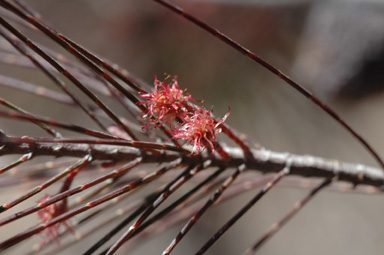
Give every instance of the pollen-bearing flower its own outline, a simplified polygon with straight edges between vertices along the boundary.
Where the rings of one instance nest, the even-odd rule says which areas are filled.
[[[228,112],[218,123],[212,116],[212,111],[209,111],[202,107],[197,107],[193,113],[189,116],[185,116],[184,120],[185,122],[178,128],[174,132],[174,138],[179,139],[186,139],[189,145],[193,145],[192,153],[200,154],[205,148],[210,148],[213,155],[215,151],[214,144],[216,140],[216,134],[220,133],[221,131],[220,125],[226,120],[230,113],[230,109]]]
[[[148,120],[147,124],[142,128],[148,128],[158,123],[158,127],[164,124],[168,124],[172,129],[174,121],[178,118],[182,119],[186,115],[187,109],[187,103],[189,100],[198,101],[189,95],[185,95],[183,90],[180,89],[178,85],[177,77],[175,76],[172,77],[172,84],[168,84],[167,80],[170,76],[164,79],[164,81],[159,81],[155,75],[155,83],[154,81],[155,88],[153,92],[151,93],[141,95],[140,97],[147,100],[147,101],[139,103],[146,105],[148,108],[146,113],[142,117]]]
[[[164,124],[168,125],[173,136],[172,139],[182,139],[190,145],[193,145],[192,153],[200,154],[206,148],[210,148],[213,155],[215,151],[216,134],[221,132],[220,126],[226,119],[229,115],[230,111],[219,121],[215,120],[211,112],[204,108],[187,103],[191,100],[199,102],[190,95],[185,95],[183,90],[179,88],[176,75],[172,77],[172,82],[170,85],[166,80],[172,76],[165,77],[164,81],[159,81],[155,75],[155,88],[153,92],[140,96],[148,101],[138,103],[147,106],[147,110],[142,117],[148,121],[143,127],[144,129],[152,127],[153,125],[160,126]]]

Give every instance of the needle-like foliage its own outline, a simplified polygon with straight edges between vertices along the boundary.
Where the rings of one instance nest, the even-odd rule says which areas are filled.
[[[136,248],[146,246],[146,242],[180,223],[185,226],[173,234],[170,243],[158,247],[158,253],[170,254],[187,238],[189,233],[212,208],[251,189],[260,188],[248,202],[235,208],[231,218],[217,226],[218,231],[201,244],[183,254],[204,254],[239,220],[278,184],[297,187],[311,187],[312,191],[274,225],[246,252],[251,255],[320,191],[327,187],[337,190],[370,193],[380,193],[384,183],[384,175],[381,169],[311,156],[274,152],[252,144],[248,138],[230,127],[226,121],[230,110],[221,118],[216,116],[185,90],[189,85],[179,84],[177,76],[166,76],[163,80],[155,76],[154,87],[110,61],[98,56],[59,32],[34,9],[20,0],[0,0],[0,35],[4,40],[0,41],[0,61],[9,66],[14,65],[20,68],[28,68],[49,79],[53,88],[46,88],[39,84],[9,77],[4,72],[0,76],[0,85],[21,92],[25,96],[35,96],[82,113],[88,124],[80,124],[69,116],[64,121],[54,117],[42,116],[19,106],[7,99],[6,93],[0,95],[0,117],[27,125],[31,124],[42,131],[43,135],[37,136],[10,130],[0,122],[0,154],[4,160],[0,166],[0,188],[4,194],[11,185],[23,184],[18,193],[9,193],[0,203],[0,229],[28,219],[28,224],[10,231],[1,231],[0,250],[2,254],[100,254],[113,254],[121,250],[134,255]],[[326,104],[275,67],[221,32],[168,1],[149,1],[160,8],[157,2],[190,21],[261,65],[308,98],[339,123],[383,166],[382,159],[369,143]],[[41,37],[52,40],[60,49],[50,49],[30,35],[36,32]],[[235,147],[227,146],[219,136],[227,138]],[[287,175],[299,176],[297,180],[285,179]],[[301,182],[303,177],[311,177],[313,181]],[[68,251],[77,243],[76,250]],[[54,85],[62,91],[55,92]],[[319,183],[317,178],[325,179]],[[341,186],[343,182],[351,185]],[[152,70],[157,73],[164,71]]]

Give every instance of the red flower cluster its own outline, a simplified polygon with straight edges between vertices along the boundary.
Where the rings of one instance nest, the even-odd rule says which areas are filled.
[[[154,92],[142,95],[141,97],[148,100],[140,103],[148,107],[147,112],[142,116],[149,121],[142,128],[149,128],[155,125],[160,126],[164,124],[170,125],[169,126],[174,139],[184,139],[189,145],[193,145],[192,153],[200,154],[205,148],[209,147],[213,153],[215,152],[214,147],[214,143],[216,140],[216,134],[220,133],[221,129],[219,127],[226,119],[229,115],[230,111],[218,122],[212,117],[212,111],[209,111],[202,107],[196,106],[188,105],[188,100],[198,101],[189,95],[184,95],[184,92],[179,88],[176,76],[172,77],[172,85],[167,82],[167,78],[162,82],[158,81],[155,75],[155,88]]]
[[[52,204],[42,209],[37,212],[39,218],[41,219],[42,223],[46,223],[53,219],[54,218],[62,214],[64,211],[63,203],[58,203],[60,204]],[[59,242],[60,233],[59,231],[61,226],[65,227],[73,233],[73,229],[69,226],[69,224],[64,221],[64,222],[59,223],[48,228],[44,230],[43,235],[44,235],[44,239],[40,245],[41,246],[42,246],[50,241],[55,240]],[[47,195],[37,202],[42,203],[50,199],[52,197]]]
[[[184,123],[174,132],[174,138],[179,139],[186,139],[189,145],[193,145],[193,149],[192,152],[200,153],[209,146],[211,149],[213,155],[215,151],[213,143],[217,140],[215,135],[221,132],[221,128],[218,128],[226,119],[229,116],[230,112],[227,113],[223,118],[223,119],[216,123],[215,119],[212,116],[212,112],[207,110],[203,107],[199,107],[192,114],[191,116],[187,115],[184,119]]]
[[[198,101],[189,95],[184,95],[184,91],[179,88],[176,76],[172,77],[172,85],[167,82],[167,80],[170,76],[166,77],[162,82],[158,80],[155,75],[155,90],[151,93],[141,95],[141,98],[147,99],[147,101],[139,103],[148,106],[148,111],[142,117],[148,120],[147,124],[142,128],[148,128],[154,125],[160,126],[164,124],[168,124],[172,128],[173,123],[177,117],[181,118],[186,114],[187,110],[187,103],[189,100]]]

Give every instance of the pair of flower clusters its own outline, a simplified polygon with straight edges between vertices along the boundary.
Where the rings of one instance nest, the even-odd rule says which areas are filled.
[[[165,124],[169,126],[173,139],[181,139],[186,140],[186,144],[193,145],[192,153],[200,154],[204,149],[209,147],[213,154],[215,150],[214,144],[216,140],[216,134],[221,132],[220,126],[226,119],[230,112],[227,113],[220,121],[216,121],[212,115],[212,112],[202,107],[187,103],[191,101],[200,102],[179,88],[176,76],[168,76],[163,81],[159,81],[155,75],[154,92],[141,95],[141,98],[148,100],[140,103],[147,106],[147,111],[142,117],[148,121],[143,127],[144,129],[161,126]],[[171,77],[171,85],[167,80]]]

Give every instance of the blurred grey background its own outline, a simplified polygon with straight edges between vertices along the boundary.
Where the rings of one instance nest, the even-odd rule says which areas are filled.
[[[96,53],[116,63],[150,83],[153,83],[153,74],[160,76],[164,73],[178,75],[180,87],[185,88],[197,99],[204,99],[204,105],[209,109],[212,105],[216,116],[223,116],[231,106],[231,114],[227,121],[235,128],[249,135],[256,142],[269,149],[300,154],[307,154],[376,166],[375,160],[342,128],[332,119],[283,82],[256,64],[199,28],[152,1],[132,0],[61,1],[57,0],[46,1],[33,0],[29,2],[55,29]],[[384,73],[382,69],[384,61],[384,3],[377,1],[192,1],[176,1],[189,12],[217,28],[265,59],[298,81],[325,101],[372,144],[379,154],[384,155],[384,145],[382,125]],[[323,191],[261,249],[259,254],[383,254],[384,244],[383,197],[379,195],[368,195]],[[230,230],[208,253],[224,255],[240,254],[249,246],[274,222],[281,218],[308,190],[279,187],[273,190]],[[173,254],[193,254],[231,215],[254,194],[254,190],[225,205],[213,209],[204,216],[203,220],[180,244]],[[159,254],[177,233],[180,226],[170,230],[130,254]],[[46,102],[37,102],[34,97],[32,101],[18,97],[15,102],[34,112],[60,118],[61,109],[53,108],[47,109]],[[11,132],[27,132],[15,124],[2,121],[1,128]],[[77,116],[71,111],[71,123],[86,123],[82,115]]]

